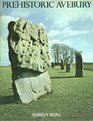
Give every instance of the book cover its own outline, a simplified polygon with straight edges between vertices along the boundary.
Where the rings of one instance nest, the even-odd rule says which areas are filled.
[[[93,121],[93,58],[93,0],[55,0],[1,0],[0,3],[0,121],[49,121]],[[14,95],[16,98],[15,100]]]

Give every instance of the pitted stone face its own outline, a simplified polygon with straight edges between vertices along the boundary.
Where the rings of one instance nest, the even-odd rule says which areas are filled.
[[[38,25],[34,25],[30,22],[26,21],[22,19],[19,20],[15,22],[14,21],[10,22],[8,26],[9,32],[8,40],[9,48],[9,56],[12,66],[14,69],[18,67],[28,69],[34,70],[39,72],[43,72],[47,70],[50,64],[50,61],[48,47],[48,40],[47,35],[42,27]]]

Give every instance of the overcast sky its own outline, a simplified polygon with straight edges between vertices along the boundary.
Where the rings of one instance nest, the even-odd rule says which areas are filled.
[[[55,8],[50,9],[44,8],[45,9],[33,8],[23,8],[25,9],[19,8],[15,8],[17,9],[11,8],[13,9],[7,8],[8,9],[3,8],[1,9],[0,28],[1,28],[0,31],[1,35],[0,36],[0,65],[9,65],[8,52],[8,48],[7,39],[8,33],[7,26],[10,21],[17,20],[20,18],[24,18],[25,19],[30,20],[35,24],[42,24],[40,25],[44,26],[45,30],[48,34],[49,43],[50,45],[56,42],[57,43],[62,43],[74,48],[80,51],[82,51],[83,57],[84,62],[93,62],[93,7],[91,8],[59,8],[61,9]]]

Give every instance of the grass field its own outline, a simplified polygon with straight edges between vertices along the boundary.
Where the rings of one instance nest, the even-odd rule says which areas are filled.
[[[61,69],[57,67],[53,69],[50,68],[49,70],[49,74],[51,78],[52,84],[52,93],[44,96],[39,99],[36,101],[32,101],[31,103],[27,104],[22,104],[10,103],[13,96],[13,94],[11,84],[12,80],[11,79],[11,71],[10,67],[0,67],[0,121],[93,121],[93,71],[84,71],[84,77],[80,78],[78,78],[74,77],[75,73],[73,68],[72,71],[68,73],[65,72],[65,70],[59,70]],[[59,116],[54,116],[56,117],[51,116],[47,116],[43,117],[33,116],[33,114],[37,114],[38,113],[48,113],[48,114],[52,113],[54,114],[58,113],[61,115]]]
[[[93,71],[93,63],[84,63],[84,70],[86,70]]]

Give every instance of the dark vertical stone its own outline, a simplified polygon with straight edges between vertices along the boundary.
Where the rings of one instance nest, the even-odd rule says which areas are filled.
[[[70,72],[70,64],[66,64],[66,72]]]
[[[52,61],[51,66],[52,64],[52,68],[54,68],[54,63]]]
[[[76,75],[74,76],[78,77],[82,77],[83,75],[83,63],[82,56],[81,52],[75,52],[76,64]]]
[[[63,59],[61,59],[61,69],[64,69],[64,66]]]

